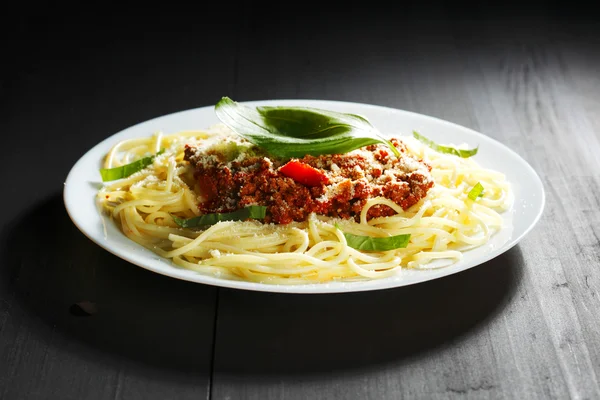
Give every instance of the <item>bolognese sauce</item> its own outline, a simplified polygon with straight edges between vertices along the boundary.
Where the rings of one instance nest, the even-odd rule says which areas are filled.
[[[400,158],[391,153],[386,145],[379,144],[371,145],[343,154],[309,156],[285,160],[271,157],[255,147],[250,147],[251,151],[224,151],[219,146],[209,147],[187,145],[185,151],[185,159],[193,165],[200,210],[204,213],[229,212],[251,205],[267,206],[267,222],[285,224],[295,221],[305,221],[310,213],[347,219],[352,218],[358,221],[361,211],[368,200],[375,197],[386,197],[406,210],[423,198],[434,183],[428,164],[409,155],[404,144],[400,140],[391,139],[392,144],[400,151]],[[393,209],[385,205],[375,205],[368,210],[367,219],[396,214]],[[245,140],[237,138],[228,140]]]

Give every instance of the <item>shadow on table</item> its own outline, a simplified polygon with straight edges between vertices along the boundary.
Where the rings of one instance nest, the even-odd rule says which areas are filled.
[[[521,280],[523,261],[520,249],[515,247],[502,255],[478,267],[436,280],[400,288],[369,292],[328,295],[285,295],[220,289],[215,357],[215,373],[237,376],[260,375],[265,378],[290,374],[317,374],[324,379],[329,379],[327,374],[383,365],[447,347],[461,337],[465,337],[483,327],[508,304]]]
[[[0,289],[5,299],[12,295],[9,323],[21,323],[49,346],[73,352],[79,356],[116,367],[124,359],[162,371],[171,371],[179,376],[183,373],[198,379],[209,374],[211,366],[216,288],[164,277],[128,263],[98,247],[77,230],[66,213],[59,194],[18,218],[3,231],[2,266],[0,270]],[[217,374],[268,376],[283,374],[309,374],[342,371],[394,362],[445,346],[460,337],[475,331],[500,312],[509,301],[520,281],[523,262],[520,249],[516,247],[484,265],[442,279],[396,289],[348,294],[320,295],[290,295],[219,289],[219,298],[214,369]],[[149,369],[137,368],[132,373],[149,374]],[[0,303],[0,312],[9,303]],[[61,334],[57,340],[54,330]],[[23,318],[16,317],[22,310]]]
[[[187,373],[198,383],[205,374],[207,383],[211,366],[216,288],[168,278],[145,270],[122,260],[96,245],[79,232],[65,212],[61,195],[56,195],[18,218],[3,231],[0,277],[0,290],[4,298],[15,297],[8,302],[0,303],[0,311],[10,303],[8,323],[26,325],[27,332],[38,336],[38,340],[52,348],[60,348],[59,355],[64,352],[75,352],[77,356],[108,364],[116,370],[124,359],[165,370]],[[149,370],[139,367],[131,372],[147,375]],[[42,353],[45,347],[37,346]]]

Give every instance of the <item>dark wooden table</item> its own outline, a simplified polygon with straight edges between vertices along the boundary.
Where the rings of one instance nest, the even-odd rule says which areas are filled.
[[[277,7],[240,5],[225,2],[196,10],[102,14],[101,10],[59,12],[49,5],[5,14],[0,82],[1,181],[2,189],[0,268],[0,399],[343,399],[417,398],[600,399],[600,26],[593,12],[573,3],[551,6],[540,1],[514,11],[505,6],[462,6],[424,2],[384,8],[344,8],[333,11],[298,4],[292,13]],[[385,291],[330,295],[286,295],[230,290],[175,280],[138,268],[100,249],[78,231],[67,216],[62,201],[63,182],[73,163],[97,142],[135,123],[176,111],[214,104],[224,94],[240,101],[285,98],[326,99],[373,103],[431,115],[476,129],[514,149],[540,173],[547,195],[546,209],[536,228],[516,247],[482,266],[436,281]],[[74,304],[91,301],[96,310],[89,316]]]

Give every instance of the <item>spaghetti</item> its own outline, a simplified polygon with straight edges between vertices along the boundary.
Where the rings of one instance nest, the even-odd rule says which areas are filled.
[[[166,135],[157,133],[150,137],[125,140],[114,146],[105,158],[104,167],[113,169],[155,154],[148,166],[128,177],[107,183],[98,193],[98,201],[102,210],[113,218],[127,237],[161,256],[172,260],[175,265],[205,274],[222,278],[277,284],[300,284],[341,280],[348,281],[391,277],[404,268],[417,269],[451,265],[461,259],[462,252],[485,244],[502,226],[503,220],[500,214],[511,206],[512,198],[510,186],[503,174],[482,167],[471,158],[461,158],[451,154],[439,153],[411,137],[401,137],[408,154],[429,164],[434,184],[418,202],[405,209],[390,199],[380,196],[365,200],[355,220],[310,213],[305,220],[281,224],[256,221],[223,221],[199,230],[179,227],[174,218],[184,219],[201,215],[202,193],[198,193],[193,167],[185,159],[186,147],[203,145],[231,133],[226,126],[218,124],[205,131],[189,131]],[[346,234],[385,237],[411,234],[407,247],[384,251],[361,251],[349,246]],[[477,183],[485,189],[474,201],[468,195]],[[369,212],[378,208],[393,210],[392,216]]]

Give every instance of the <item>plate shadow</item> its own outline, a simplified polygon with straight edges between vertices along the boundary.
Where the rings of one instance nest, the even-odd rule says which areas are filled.
[[[0,293],[13,296],[14,305],[23,311],[24,317],[19,322],[46,341],[55,330],[69,342],[76,342],[80,346],[62,346],[60,351],[75,351],[78,356],[112,365],[124,359],[162,371],[197,377],[210,375],[214,337],[214,373],[268,379],[284,375],[318,375],[327,380],[327,373],[343,373],[352,370],[382,366],[433,351],[475,333],[501,312],[510,301],[522,280],[523,258],[518,246],[480,266],[433,281],[392,289],[354,293],[308,295],[257,292],[220,288],[168,278],[128,263],[97,246],[76,229],[65,210],[59,193],[16,218],[1,231],[3,245],[0,249]],[[94,307],[82,310],[73,305],[82,302],[92,303]],[[213,337],[216,300],[218,304],[217,329]],[[0,311],[7,305],[0,302]]]
[[[216,339],[215,372],[232,375],[277,376],[284,374],[318,374],[326,378],[328,373],[339,372],[393,363],[447,346],[461,338],[475,333],[501,312],[511,300],[522,278],[523,260],[520,248],[516,246],[498,257],[474,268],[442,278],[414,285],[377,291],[328,295],[296,295],[239,291],[230,289],[220,289]]]

